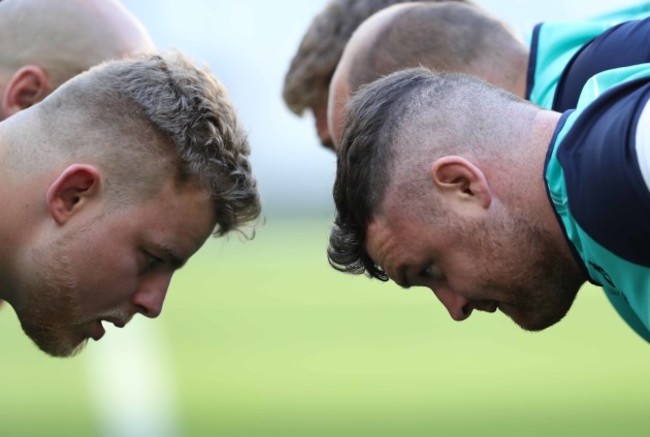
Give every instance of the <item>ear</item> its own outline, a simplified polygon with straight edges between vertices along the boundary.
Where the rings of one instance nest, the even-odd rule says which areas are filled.
[[[5,87],[2,99],[2,114],[6,118],[43,100],[46,96],[52,92],[52,84],[45,70],[40,67],[33,65],[28,65],[20,68],[10,79]]]
[[[100,194],[101,172],[95,167],[90,165],[78,164],[73,164],[63,170],[53,182],[49,185],[46,195],[46,199],[49,212],[57,224],[62,225],[89,201]]]
[[[492,194],[485,175],[481,169],[463,157],[455,156],[446,156],[435,161],[432,166],[431,174],[434,185],[438,188],[443,195],[452,196],[452,198],[463,202],[474,202],[482,208],[487,208],[491,205]]]

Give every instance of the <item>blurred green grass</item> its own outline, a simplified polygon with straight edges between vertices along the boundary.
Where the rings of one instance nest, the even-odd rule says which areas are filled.
[[[650,398],[650,348],[621,321],[598,288],[585,287],[565,321],[541,333],[523,332],[502,314],[476,314],[464,323],[453,322],[431,292],[423,289],[403,290],[395,285],[337,273],[328,266],[325,253],[330,222],[322,218],[295,220],[269,220],[253,241],[243,243],[236,237],[210,241],[175,277],[161,317],[153,323],[165,336],[179,412],[181,434],[189,436],[359,436],[418,436],[447,435],[456,436],[645,435],[650,422],[646,406]],[[101,418],[90,397],[87,353],[67,361],[45,357],[23,336],[10,308],[0,311],[4,359],[0,360],[0,436],[62,435],[101,435]],[[110,330],[118,345],[130,332]],[[89,349],[106,348],[105,341],[89,344]]]

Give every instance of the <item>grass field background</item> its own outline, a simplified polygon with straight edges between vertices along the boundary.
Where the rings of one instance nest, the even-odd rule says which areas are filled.
[[[131,437],[220,436],[230,437],[465,436],[646,436],[650,427],[650,347],[624,324],[597,288],[585,287],[566,320],[542,333],[524,333],[503,315],[474,314],[467,322],[454,323],[428,289],[405,291],[396,286],[333,272],[324,258],[330,221],[327,217],[286,220],[271,216],[254,241],[243,243],[236,238],[211,241],[175,276],[162,316],[154,321],[137,318],[124,330],[113,330],[78,357],[66,360],[49,358],[38,351],[23,334],[10,307],[0,307],[0,437],[65,436]],[[125,0],[125,4],[146,24],[160,48],[177,47],[201,62],[208,62],[230,92],[253,143],[252,159],[265,203],[294,213],[330,208],[334,155],[317,145],[311,117],[295,118],[282,103],[280,88],[290,60],[310,20],[321,10],[326,0],[161,2],[152,0]],[[480,4],[526,33],[539,20],[580,18],[633,2],[629,0],[514,2],[503,0],[476,0]]]
[[[463,323],[453,322],[429,290],[403,290],[394,285],[340,274],[328,268],[324,252],[330,225],[326,218],[296,220],[269,220],[252,242],[211,240],[175,277],[161,317],[157,320],[136,320],[124,330],[109,330],[107,337],[74,359],[60,360],[44,356],[22,333],[10,307],[0,310],[3,358],[0,363],[0,436],[126,435],[128,431],[111,429],[111,416],[97,404],[98,397],[118,408],[122,402],[111,390],[135,404],[127,410],[138,416],[138,408],[154,403],[158,388],[141,385],[154,374],[167,388],[174,411],[149,412],[149,420],[174,423],[149,435],[219,436],[455,436],[646,435],[650,422],[647,407],[650,396],[650,348],[620,320],[597,287],[585,287],[565,321],[541,333],[523,332],[502,314],[476,314]],[[119,367],[125,357],[140,365],[136,372]],[[141,336],[143,326],[155,331],[154,337]],[[147,435],[134,425],[133,435]]]

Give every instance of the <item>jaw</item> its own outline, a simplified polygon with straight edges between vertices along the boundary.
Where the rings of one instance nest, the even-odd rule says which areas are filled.
[[[569,310],[570,305],[566,308],[543,311],[540,307],[527,309],[506,304],[499,304],[498,309],[512,320],[520,327],[526,331],[537,332],[552,326],[562,320]]]
[[[64,328],[52,328],[26,324],[22,324],[23,331],[34,343],[40,350],[53,357],[70,357],[79,353],[85,346],[87,342],[87,337],[73,329],[76,327]]]

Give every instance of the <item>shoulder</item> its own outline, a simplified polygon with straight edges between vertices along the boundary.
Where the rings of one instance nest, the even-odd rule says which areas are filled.
[[[564,21],[546,22],[536,25],[533,30],[531,42],[527,81],[527,92],[526,97],[534,103],[545,108],[551,108],[557,84],[565,68],[575,54],[587,43],[611,27],[611,23],[605,22],[585,20],[586,21]]]
[[[553,101],[553,110],[562,111],[574,108],[583,86],[594,75],[607,70],[635,65],[650,62],[650,19],[631,21],[613,26],[589,41],[575,54],[567,64],[560,78]]]
[[[575,221],[593,240],[618,256],[631,262],[650,267],[650,194],[639,164],[637,149],[637,133],[640,119],[650,99],[650,65],[606,72],[591,79],[583,90],[577,108],[567,117],[554,145],[555,158],[561,168],[570,212]]]

